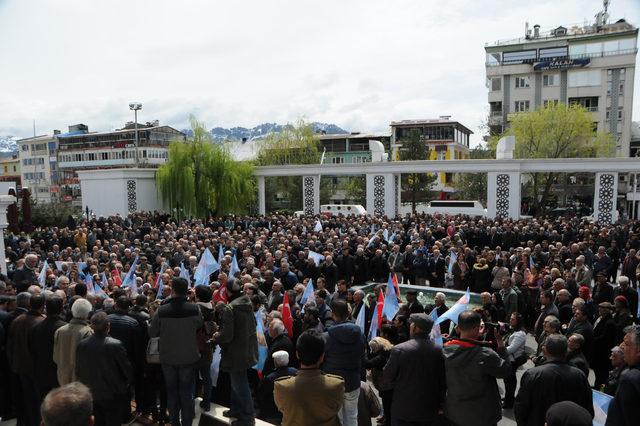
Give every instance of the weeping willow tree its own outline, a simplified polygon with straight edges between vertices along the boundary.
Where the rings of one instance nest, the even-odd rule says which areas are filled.
[[[160,195],[164,202],[176,211],[178,218],[183,215],[205,218],[209,215],[221,215],[233,213],[245,213],[251,208],[255,195],[255,183],[252,175],[253,167],[250,163],[235,161],[224,146],[213,142],[203,123],[191,118],[193,137],[187,141],[172,141],[169,147],[168,161],[158,169],[156,176],[157,187]]]
[[[319,144],[318,137],[314,132],[312,126],[301,119],[293,125],[288,125],[279,133],[271,133],[264,139],[258,142],[258,148],[255,162],[258,166],[299,164],[319,164],[321,156],[318,148]],[[267,205],[267,211],[290,209],[302,209],[302,177],[289,177],[273,177],[266,180],[265,189]],[[325,179],[321,181],[321,187],[329,182]]]

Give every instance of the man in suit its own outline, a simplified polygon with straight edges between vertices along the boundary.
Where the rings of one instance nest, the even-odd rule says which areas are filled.
[[[417,290],[409,290],[406,294],[406,299],[410,314],[419,313],[424,313],[424,307],[417,299]]]
[[[280,304],[282,304],[284,297],[282,290],[282,284],[279,280],[275,280],[272,285],[272,289],[269,293],[267,297],[267,301],[266,306],[269,312],[277,309]]]
[[[600,272],[596,274],[596,285],[593,290],[592,294],[592,298],[595,304],[599,305],[601,303],[606,302],[613,303],[614,294],[614,290],[612,286],[607,282],[608,278],[608,274],[605,272]]]
[[[338,376],[324,373],[319,369],[324,360],[324,353],[325,343],[322,335],[313,330],[307,330],[298,339],[296,347],[297,355],[301,365],[296,377],[283,377],[276,380],[274,388],[274,399],[277,407],[283,415],[282,426],[308,424],[339,425],[338,414],[343,404],[345,385],[343,379]]]
[[[430,274],[429,279],[429,283],[431,287],[438,287],[440,288],[444,286],[444,282],[446,269],[445,259],[441,256],[439,249],[433,249],[433,254],[429,261],[429,270]]]
[[[94,399],[94,413],[96,424],[115,425],[123,423],[123,419],[127,413],[123,411],[126,403],[130,401],[129,387],[133,382],[133,371],[124,346],[119,340],[109,337],[110,322],[105,312],[98,312],[91,317],[91,324],[94,334],[80,342],[77,349],[76,367],[76,375],[79,381],[86,385],[90,389]]]
[[[392,424],[431,424],[435,419],[439,410],[443,407],[446,389],[444,358],[441,350],[436,348],[428,337],[434,321],[427,315],[423,313],[414,313],[409,318],[411,339],[394,347],[391,352],[389,360],[383,370],[383,389],[393,390],[393,396],[391,413],[385,413],[385,417],[389,416]]]

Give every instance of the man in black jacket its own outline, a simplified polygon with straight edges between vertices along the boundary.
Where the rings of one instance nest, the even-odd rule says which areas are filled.
[[[444,258],[441,255],[439,249],[433,249],[433,253],[429,260],[429,270],[430,274],[429,279],[429,283],[431,287],[443,287],[444,285],[446,266]]]
[[[40,404],[50,390],[59,386],[57,378],[57,367],[53,360],[53,355],[54,337],[56,330],[66,324],[61,318],[61,314],[63,309],[64,304],[63,299],[57,296],[50,296],[45,303],[47,317],[32,328],[30,332],[29,340],[29,349],[33,357],[34,375],[35,383],[38,393],[38,397]]]
[[[390,358],[383,370],[383,389],[388,390],[393,390],[391,413],[385,413],[385,416],[390,416],[391,424],[433,424],[438,412],[443,406],[446,390],[444,358],[441,350],[437,349],[429,339],[429,334],[433,325],[432,319],[424,313],[415,313],[410,316],[410,329],[411,339],[394,347],[391,352]]]
[[[128,414],[122,410],[129,402],[129,387],[133,381],[132,367],[127,356],[126,349],[120,341],[108,336],[110,326],[108,317],[103,311],[92,315],[91,324],[94,334],[80,342],[77,349],[76,374],[78,380],[89,387],[94,399],[94,414],[96,423],[109,426],[122,424],[122,418]]]
[[[266,375],[270,374],[275,369],[273,355],[275,352],[282,351],[286,351],[289,356],[288,358],[290,362],[294,359],[295,352],[293,344],[287,334],[287,331],[282,321],[276,318],[272,320],[269,326],[269,335],[271,339],[266,361],[263,370],[263,374]],[[291,362],[287,367],[293,365]]]
[[[203,319],[197,306],[188,302],[186,298],[188,283],[185,278],[173,278],[171,286],[172,295],[168,302],[160,307],[152,319],[149,329],[150,337],[160,337],[160,359],[167,390],[167,402],[171,418],[173,424],[179,424],[182,418],[182,424],[190,425],[195,414],[193,394],[195,389],[195,381],[196,363],[200,358],[196,335],[197,331],[203,324]]]
[[[519,392],[516,397],[514,409],[515,417],[518,425],[542,426],[545,422],[545,415],[549,407],[559,401],[571,401],[583,407],[593,416],[594,412],[591,389],[586,376],[581,371],[565,362],[568,345],[565,337],[561,335],[550,335],[546,340],[543,349],[544,355],[547,360],[544,364],[528,370],[522,375]]]
[[[599,316],[594,323],[593,330],[593,354],[591,364],[595,374],[595,379],[594,388],[599,389],[601,385],[606,384],[608,379],[609,370],[611,365],[609,359],[611,350],[616,344],[616,325],[612,316],[614,306],[608,302],[603,302],[598,305]]]
[[[630,426],[636,424],[640,416],[640,406],[638,402],[640,399],[640,326],[633,325],[626,328],[623,342],[621,346],[624,353],[624,361],[628,365],[628,369],[623,372],[620,377],[617,390],[614,398],[609,405],[606,426]]]

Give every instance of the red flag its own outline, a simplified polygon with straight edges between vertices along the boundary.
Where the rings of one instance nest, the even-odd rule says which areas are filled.
[[[399,301],[401,300],[400,296],[400,292],[398,283],[397,278],[395,273],[393,273],[392,276],[392,283],[395,290],[396,296]]]
[[[225,303],[228,303],[228,298],[227,289],[226,285],[222,285],[214,294],[213,296],[213,300],[216,304],[221,301]]]
[[[381,328],[383,315],[382,314],[384,307],[384,297],[382,291],[383,290],[380,290],[377,305],[377,318],[378,328],[376,329],[380,330]]]
[[[114,283],[114,285],[119,286],[117,287],[121,286],[122,282],[118,269],[117,268],[112,271],[112,276]]]
[[[287,292],[285,292],[284,295],[283,305],[282,312],[282,320],[284,325],[288,332],[288,335],[291,339],[293,336],[293,320]]]

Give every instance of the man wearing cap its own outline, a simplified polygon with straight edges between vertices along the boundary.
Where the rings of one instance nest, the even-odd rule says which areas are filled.
[[[594,324],[593,329],[593,340],[594,344],[591,365],[595,373],[595,379],[594,388],[597,389],[602,385],[606,383],[610,365],[609,361],[610,351],[616,344],[616,326],[612,316],[614,307],[610,302],[603,302],[598,305],[599,315]]]
[[[596,274],[596,284],[593,290],[592,298],[597,305],[603,302],[613,303],[613,288],[607,281],[607,272],[600,272]]]
[[[622,295],[626,300],[628,304],[629,309],[634,315],[637,314],[638,304],[638,295],[637,291],[630,287],[630,278],[626,276],[622,275],[617,278],[618,287],[615,288],[613,293],[614,299]]]
[[[428,337],[433,325],[433,320],[425,313],[414,313],[409,316],[411,339],[394,347],[391,352],[389,360],[383,370],[383,390],[393,390],[391,413],[385,413],[385,417],[390,415],[391,424],[400,424],[423,425],[432,424],[443,407],[446,390],[444,360],[441,350],[435,347]]]

